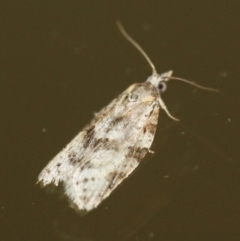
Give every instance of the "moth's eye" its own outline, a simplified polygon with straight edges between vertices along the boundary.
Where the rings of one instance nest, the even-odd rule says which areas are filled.
[[[138,95],[134,93],[130,93],[128,98],[129,100],[129,101],[133,102],[137,100],[138,99]]]
[[[167,84],[164,82],[159,82],[158,87],[158,88],[161,93],[166,91],[167,87]]]

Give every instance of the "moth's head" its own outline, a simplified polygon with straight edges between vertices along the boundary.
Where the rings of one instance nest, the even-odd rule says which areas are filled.
[[[172,75],[173,71],[170,70],[170,71],[164,73],[159,75],[160,74],[154,74],[147,79],[146,82],[148,82],[152,84],[159,92],[160,93],[164,92],[166,90],[167,86],[166,82],[170,80],[169,79]]]

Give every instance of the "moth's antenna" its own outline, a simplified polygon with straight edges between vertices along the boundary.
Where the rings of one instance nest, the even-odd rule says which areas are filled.
[[[146,80],[154,85],[157,84],[154,82],[158,81],[159,84],[162,81],[177,80],[181,81],[196,87],[204,90],[216,92],[220,92],[221,91],[211,88],[205,87],[185,79],[171,76],[172,72],[172,70],[165,74],[167,74],[167,76],[163,77],[163,75],[159,76],[154,65],[146,53],[142,48],[126,31],[119,20],[115,22],[120,31],[123,35],[132,45],[136,47],[139,51],[145,58],[152,68],[153,76],[152,76],[148,78],[150,79]],[[165,111],[170,118],[176,121],[178,121],[180,120],[171,115],[163,101],[159,95],[159,102],[162,109],[165,110]],[[157,76],[157,79],[154,77]]]
[[[165,81],[172,80],[170,79],[174,80],[178,80],[186,83],[196,87],[200,89],[202,89],[208,91],[216,92],[220,92],[219,90],[207,87],[200,85],[188,80],[182,78],[176,77],[169,76],[171,77],[167,77]]]
[[[139,51],[145,58],[150,65],[152,69],[153,73],[153,75],[157,75],[157,73],[156,69],[154,65],[146,53],[136,41],[128,34],[122,25],[120,21],[116,21],[116,23],[120,31],[123,35],[132,45],[136,47]]]

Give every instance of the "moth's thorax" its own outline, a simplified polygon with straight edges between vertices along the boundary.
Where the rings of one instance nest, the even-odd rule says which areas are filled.
[[[126,101],[130,104],[138,103],[149,102],[155,101],[158,97],[159,94],[158,91],[151,83],[147,82],[142,82],[144,83],[139,83],[131,85],[126,91]]]

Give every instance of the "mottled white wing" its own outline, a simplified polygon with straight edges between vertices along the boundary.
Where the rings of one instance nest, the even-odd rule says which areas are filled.
[[[59,183],[65,181],[73,171],[76,167],[75,164],[79,162],[89,151],[89,147],[88,143],[91,139],[92,135],[91,128],[97,122],[104,122],[105,117],[108,113],[112,111],[117,102],[118,98],[115,98],[110,104],[105,107],[99,112],[97,114],[93,119],[90,124],[85,127],[63,150],[54,157],[42,171],[38,177],[38,182],[42,186],[53,185],[50,187],[58,186]]]
[[[119,127],[117,125],[110,131],[105,139],[96,139],[95,142],[96,147],[93,152],[92,152],[84,159],[68,181],[66,190],[68,196],[72,202],[73,207],[78,210],[86,210],[88,211],[98,206],[101,202],[103,200],[108,197],[113,190],[130,174],[133,172],[143,158],[147,153],[152,143],[156,129],[159,109],[157,104],[152,112],[150,109],[146,113],[150,114],[150,118],[144,118],[144,116],[135,115],[135,121],[123,123],[125,124],[126,135],[119,138],[113,135],[114,129]],[[144,128],[138,127],[138,121],[142,122]],[[142,108],[147,108],[143,104]]]
[[[43,170],[40,174],[38,180],[43,186],[51,185],[52,186],[58,186],[60,182],[63,184],[65,194],[69,199],[71,205],[78,211],[84,210],[88,211],[98,206],[102,200],[106,198],[122,181],[126,177],[133,171],[148,151],[153,141],[157,123],[159,110],[158,93],[156,89],[149,83],[142,83],[131,86],[97,115],[90,124],[71,141]]]

